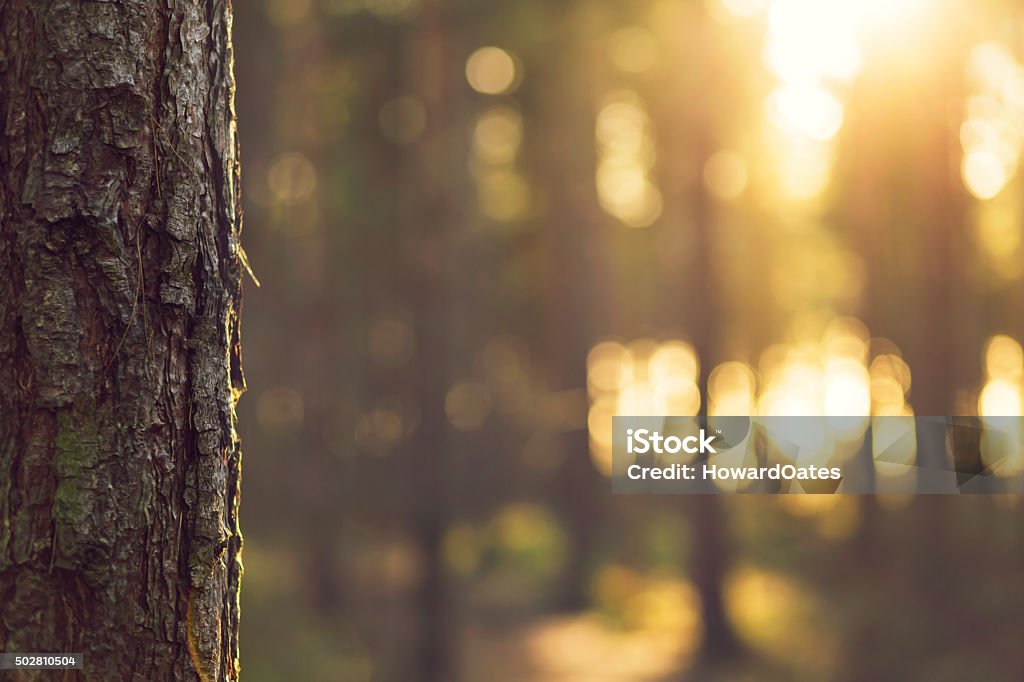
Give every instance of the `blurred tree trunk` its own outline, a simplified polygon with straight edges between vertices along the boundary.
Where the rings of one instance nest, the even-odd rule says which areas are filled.
[[[582,403],[587,380],[586,358],[590,347],[595,343],[594,302],[601,277],[594,269],[602,247],[595,238],[594,154],[594,134],[592,126],[582,124],[593,116],[589,91],[594,85],[578,75],[586,72],[588,54],[571,28],[577,15],[567,10],[558,16],[559,32],[570,37],[544,69],[532,69],[536,97],[530,102],[535,110],[528,112],[541,128],[531,132],[536,173],[542,178],[548,222],[553,228],[543,234],[553,262],[549,263],[543,321],[546,373],[557,391],[580,391]],[[588,606],[591,577],[602,532],[608,520],[608,482],[595,467],[590,456],[589,435],[585,419],[575,428],[559,435],[562,460],[552,480],[551,499],[566,533],[566,558],[554,590],[552,606],[555,610],[569,612],[584,610]]]
[[[444,4],[437,0],[425,1],[412,43],[409,67],[413,91],[424,102],[428,123],[420,142],[413,148],[405,186],[413,188],[403,216],[403,226],[415,246],[409,255],[409,297],[412,303],[415,344],[413,390],[420,413],[419,425],[409,442],[411,527],[420,562],[420,574],[413,605],[417,638],[408,679],[423,682],[449,682],[458,678],[455,646],[454,601],[444,561],[443,543],[450,516],[449,501],[446,493],[450,443],[445,403],[449,380],[449,336],[451,313],[452,228],[457,222],[452,197],[457,171],[447,136],[453,109],[452,75],[461,73],[451,65]]]
[[[700,654],[705,661],[715,663],[729,661],[742,649],[726,612],[724,600],[724,580],[729,564],[730,546],[728,538],[729,532],[725,510],[718,492],[710,491],[694,498],[694,581],[700,595],[704,632]],[[699,362],[698,383],[701,401],[699,413],[701,427],[708,429],[709,379],[711,372],[721,359],[723,340],[719,331],[719,321],[727,309],[718,293],[720,284],[715,267],[716,251],[714,240],[715,224],[707,193],[699,179],[692,200],[695,240],[691,263],[693,280],[689,288],[693,295],[691,304],[695,313],[694,344]],[[709,154],[707,140],[699,140],[696,158],[701,172]]]
[[[846,176],[840,184],[848,194],[840,212],[848,217],[852,240],[867,265],[865,319],[874,334],[897,340],[913,373],[910,402],[918,416],[946,416],[962,414],[965,406],[958,399],[958,390],[977,385],[982,329],[977,301],[980,295],[973,283],[966,194],[959,173],[958,125],[951,125],[951,112],[957,112],[966,95],[964,75],[968,40],[956,16],[944,16],[938,24],[947,27],[919,62],[929,64],[928,74],[897,72],[888,59],[869,62],[860,78],[857,102],[844,124]],[[912,542],[891,543],[884,528],[893,512],[884,512],[872,498],[862,498],[863,520],[855,545],[854,569],[857,575],[871,574],[884,565],[878,580],[903,580],[926,610],[930,628],[921,637],[935,646],[961,638],[963,632],[977,631],[969,611],[956,606],[962,578],[956,564],[956,518],[972,500],[946,495],[916,495],[909,510],[914,522]],[[923,469],[947,467],[946,437],[925,427],[917,432],[917,465]],[[847,659],[846,679],[870,679],[893,668],[892,658],[854,654]],[[890,633],[871,618],[855,624],[850,639],[852,652],[884,649],[878,646]],[[891,88],[895,78],[909,87],[894,94]]]
[[[667,319],[673,314],[692,340],[699,363],[698,384],[700,395],[699,422],[707,429],[709,376],[716,365],[724,359],[725,323],[732,309],[722,289],[725,279],[720,272],[718,215],[703,181],[705,164],[716,148],[720,128],[726,127],[718,112],[728,110],[736,95],[720,84],[696,75],[688,85],[705,93],[699,104],[687,99],[688,88],[667,89],[669,95],[658,109],[656,128],[666,155],[664,175],[666,218],[690,229],[677,229],[666,238],[678,240],[688,231],[693,237],[689,243],[674,242],[667,251],[673,260],[664,263],[666,290],[672,297],[666,299]],[[692,576],[700,598],[704,632],[699,652],[702,662],[713,665],[730,662],[744,651],[725,609],[724,582],[732,558],[726,509],[712,483],[706,483],[709,492],[684,500],[693,526]],[[690,24],[689,40],[683,41],[675,58],[702,64],[701,74],[722,73],[723,62],[713,29],[714,23],[703,8],[695,7],[685,10]],[[674,297],[678,291],[685,292],[685,305],[681,310]],[[681,125],[677,112],[687,112],[686,125]]]
[[[237,680],[237,643],[240,534],[237,516],[240,452],[234,429],[235,403],[244,386],[240,365],[238,317],[243,256],[239,245],[238,168],[234,123],[230,3],[75,2],[8,0],[0,9],[0,386],[0,644],[7,652],[83,652],[86,677],[98,680]]]

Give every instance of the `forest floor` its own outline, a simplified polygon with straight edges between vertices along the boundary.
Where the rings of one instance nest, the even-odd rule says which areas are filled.
[[[678,631],[654,632],[629,632],[615,628],[598,614],[584,613],[575,615],[551,616],[522,625],[500,626],[479,626],[471,628],[464,635],[465,668],[466,678],[470,680],[572,682],[627,680],[638,682],[660,682],[678,678],[678,670],[690,667],[695,643],[692,637],[680,637]]]

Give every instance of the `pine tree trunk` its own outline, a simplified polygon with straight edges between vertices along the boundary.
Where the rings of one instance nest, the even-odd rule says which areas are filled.
[[[217,0],[82,2],[75,0],[0,0],[0,345],[0,649],[9,652],[83,652],[86,680],[236,680],[240,534],[237,519],[240,453],[234,429],[234,404],[244,385],[240,367],[238,317],[243,256],[239,244],[238,166],[234,124],[230,3]]]

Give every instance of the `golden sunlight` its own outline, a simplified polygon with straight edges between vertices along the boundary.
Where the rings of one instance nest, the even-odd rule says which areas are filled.
[[[506,93],[514,89],[517,84],[518,76],[517,63],[513,56],[503,49],[492,46],[479,48],[471,54],[466,63],[465,71],[467,80],[472,88],[480,93],[493,95]]]

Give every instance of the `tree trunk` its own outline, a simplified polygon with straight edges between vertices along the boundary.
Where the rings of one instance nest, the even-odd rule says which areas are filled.
[[[664,99],[655,121],[669,173],[664,174],[667,220],[681,223],[675,233],[691,232],[692,242],[668,245],[679,258],[669,262],[664,274],[665,291],[685,292],[686,304],[681,309],[675,297],[665,298],[665,319],[677,314],[679,327],[688,331],[699,361],[697,383],[700,391],[699,424],[708,429],[710,374],[724,357],[725,322],[730,316],[730,302],[722,289],[727,277],[720,270],[719,215],[702,181],[704,168],[717,145],[716,112],[724,111],[724,92],[708,79],[700,88],[716,97],[707,96],[698,106],[684,98],[685,89],[675,89],[675,96]],[[702,664],[711,667],[730,663],[746,654],[728,614],[725,597],[725,579],[733,560],[727,509],[712,483],[705,482],[706,493],[684,500],[694,533],[691,570],[700,599],[703,633],[698,656]],[[692,33],[685,52],[680,55],[703,64],[704,74],[722,73],[720,46],[713,41],[712,20],[703,9],[692,9]],[[689,112],[685,125],[680,125],[676,112]]]
[[[86,680],[236,680],[240,535],[237,518],[240,456],[233,409],[244,384],[240,366],[238,314],[244,256],[239,244],[238,166],[234,123],[230,2],[9,0],[0,3],[0,346],[0,646],[6,652],[83,652]]]
[[[408,262],[416,350],[412,380],[415,399],[420,411],[420,422],[408,444],[410,472],[411,531],[421,565],[413,601],[416,630],[409,670],[405,678],[417,682],[449,682],[460,678],[457,644],[457,613],[444,559],[444,537],[451,520],[452,510],[446,482],[453,445],[444,406],[451,372],[452,270],[456,266],[455,235],[461,221],[455,210],[457,180],[450,131],[457,103],[453,88],[454,43],[451,34],[449,9],[443,0],[425,0],[418,19],[413,40],[415,60],[406,65],[412,83],[410,88],[424,104],[429,122],[419,143],[409,153],[405,187],[415,187],[403,209],[402,224],[415,245]]]

